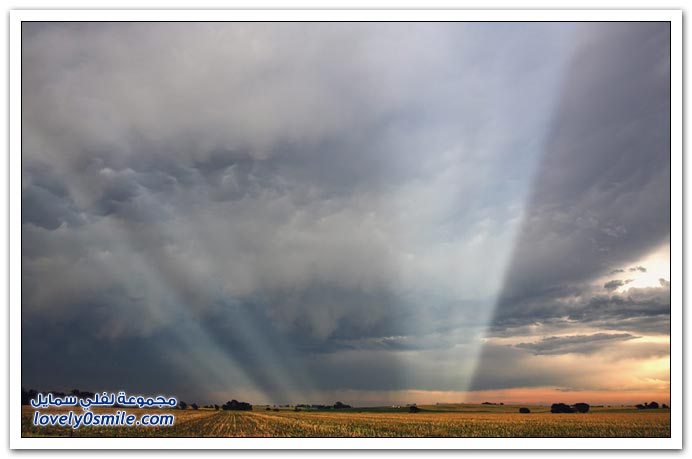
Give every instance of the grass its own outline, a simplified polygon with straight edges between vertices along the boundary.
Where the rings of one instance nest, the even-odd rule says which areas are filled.
[[[530,406],[532,414],[520,414],[516,405],[422,405],[423,412],[415,413],[402,412],[401,408],[382,407],[375,409],[355,408],[342,411],[267,411],[260,407],[250,412],[199,410],[127,410],[133,414],[156,413],[170,413],[176,415],[175,425],[168,427],[85,427],[75,430],[69,427],[47,427],[33,426],[31,421],[34,409],[23,406],[22,417],[22,436],[95,437],[670,437],[670,410],[639,410],[632,408],[596,408],[585,414],[551,414],[548,407]],[[94,408],[94,413],[115,412],[114,408]]]

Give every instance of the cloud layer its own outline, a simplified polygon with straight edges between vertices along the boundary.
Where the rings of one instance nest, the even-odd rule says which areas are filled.
[[[593,347],[646,333],[665,334],[669,318],[669,284],[623,291],[625,278],[601,278],[612,270],[633,268],[628,279],[642,272],[637,261],[669,238],[668,31],[664,24],[367,23],[24,23],[22,53],[22,367],[24,385],[162,391],[209,399],[215,394],[244,394],[259,401],[286,402],[342,391],[464,390],[471,382],[481,341],[490,320],[490,336],[503,336],[539,322],[548,326],[569,321],[574,336],[622,338],[589,340]],[[501,349],[526,353],[551,344],[555,353],[575,348],[548,339]],[[563,384],[570,375],[557,375],[545,384]],[[580,326],[606,331],[581,333]]]
[[[670,283],[664,278],[646,287],[627,287],[648,271],[645,265],[628,266],[653,253],[660,253],[669,264],[670,216],[670,94],[669,28],[667,24],[644,23],[588,24],[583,26],[552,121],[551,132],[547,135],[545,150],[489,332],[489,336],[505,337],[525,333],[577,333],[573,336],[551,337],[514,346],[538,354],[595,352],[615,340],[631,336],[626,333],[606,333],[612,331],[667,336],[670,332]],[[482,390],[493,374],[498,352],[517,353],[508,347],[491,347],[481,357],[474,387]],[[542,376],[537,375],[525,385],[543,385]],[[578,334],[585,329],[602,331],[591,335]],[[498,384],[507,388],[517,382],[504,381]],[[625,272],[629,274],[628,279],[612,277]]]

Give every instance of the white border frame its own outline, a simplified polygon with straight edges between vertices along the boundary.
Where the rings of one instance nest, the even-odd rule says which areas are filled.
[[[683,256],[682,233],[683,229],[682,92],[682,10],[389,10],[372,10],[12,10],[9,15],[10,35],[9,75],[10,79],[9,224],[9,328],[10,358],[9,437],[11,449],[681,449],[683,444],[682,352],[683,348]],[[346,21],[667,21],[671,23],[671,354],[671,438],[330,438],[21,438],[21,405],[21,179],[21,21]]]

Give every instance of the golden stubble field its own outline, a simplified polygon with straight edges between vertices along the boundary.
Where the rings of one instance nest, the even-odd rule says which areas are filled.
[[[175,417],[175,425],[168,427],[83,427],[75,430],[69,427],[41,427],[32,425],[33,408],[25,406],[22,412],[22,435],[36,437],[289,437],[670,437],[670,410],[638,410],[630,408],[596,409],[584,414],[551,414],[546,407],[531,407],[532,414],[519,414],[517,406],[489,407],[478,405],[443,406],[429,406],[419,413],[391,412],[384,410],[334,412],[330,411],[267,411],[260,407],[251,412],[201,410],[127,410],[131,414],[158,413],[172,413]],[[94,413],[116,412],[115,408],[92,409]],[[52,413],[65,410],[52,409]],[[73,411],[81,414],[81,409]]]

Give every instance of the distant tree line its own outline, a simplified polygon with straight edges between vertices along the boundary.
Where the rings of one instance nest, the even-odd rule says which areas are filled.
[[[659,405],[657,402],[654,401],[650,403],[638,404],[634,406],[638,409],[659,409]],[[665,409],[669,408],[666,404],[662,404],[660,407],[661,408]]]
[[[589,411],[590,405],[586,403],[577,403],[571,406],[563,403],[556,403],[551,405],[551,413],[585,413]]]
[[[347,404],[342,403],[341,401],[337,401],[334,405],[312,404],[298,404],[294,406],[297,408],[308,408],[320,410],[343,409],[352,408],[352,406]]]
[[[248,411],[252,410],[252,406],[250,403],[238,401],[234,399],[220,406],[217,404],[213,404],[205,405],[204,408],[218,410],[220,409],[225,410]],[[185,411],[188,407],[193,410],[198,410],[199,406],[195,403],[189,404],[189,405],[184,401],[181,400],[178,404],[177,408]]]
[[[252,404],[245,402],[240,402],[234,399],[222,405],[221,409],[225,410],[248,411],[252,410]]]

